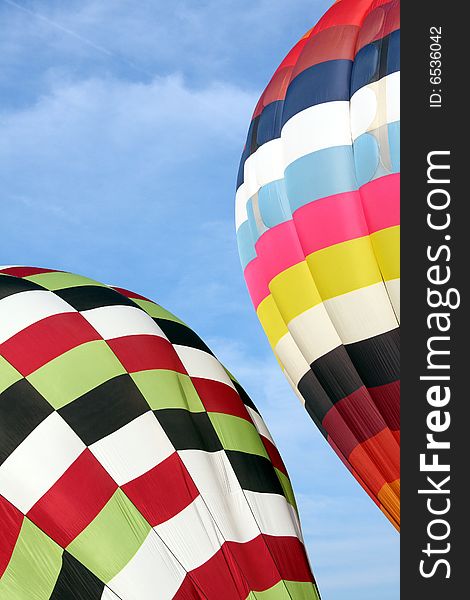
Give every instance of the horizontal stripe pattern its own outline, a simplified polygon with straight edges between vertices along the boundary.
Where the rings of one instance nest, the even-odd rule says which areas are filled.
[[[399,71],[399,31],[394,31],[388,35],[363,47],[355,57],[354,61],[342,58],[333,59],[315,64],[298,73],[290,82],[285,92],[285,97],[268,104],[254,117],[253,126],[250,130],[246,146],[252,150],[245,155],[244,160],[262,145],[274,139],[279,138],[284,125],[295,115],[313,106],[340,101],[350,101],[351,97],[361,88],[377,81],[383,77]],[[387,44],[387,60],[381,62],[379,58],[383,51],[382,44]]]
[[[256,312],[280,365],[309,414],[363,487],[396,525],[398,521],[395,479],[399,452],[399,374],[400,182],[399,137],[400,115],[400,36],[399,1],[343,0],[333,6],[315,27],[304,36],[281,63],[255,108],[240,166],[236,194],[236,218],[237,240],[246,283]],[[391,454],[381,453],[366,441],[379,436],[388,446]],[[385,485],[382,500],[391,504],[383,507],[377,494]],[[363,420],[364,431],[353,430]]]
[[[366,133],[379,137],[379,133],[386,127],[395,127],[399,122],[399,73],[378,81],[376,85],[363,88],[353,97],[352,102],[330,102],[310,107],[294,116],[282,129],[281,137],[268,142],[259,147],[244,163],[243,171],[244,181],[237,187],[236,200],[236,222],[237,230],[247,218],[247,203],[256,193],[269,194],[269,185],[276,182],[275,189],[279,190],[286,171],[290,165],[300,159],[316,153],[314,157],[305,160],[311,161],[315,164],[326,164],[329,156],[338,159],[337,152],[347,160],[348,148],[362,135]],[[288,202],[284,207],[291,215],[295,209]],[[382,144],[382,155],[387,151],[386,145]],[[373,179],[385,174],[380,172],[376,175],[372,174]],[[340,151],[330,150],[337,147],[344,148]],[[324,123],[333,123],[329,128]],[[386,111],[382,106],[385,101]]]
[[[280,65],[260,99],[254,113],[254,117],[258,116],[264,107],[277,100],[283,99],[290,80],[307,68],[319,63],[337,59],[346,59],[353,60],[356,53],[363,47],[391,33],[399,28],[399,4],[395,3],[387,8],[386,12],[380,9],[380,4],[389,4],[388,0],[384,2],[376,2],[374,7],[371,11],[371,4],[365,0],[365,10],[356,4],[352,9],[346,5],[339,7],[333,6],[325,15],[316,26],[309,31],[292,49]],[[343,15],[339,15],[338,8],[347,10]]]

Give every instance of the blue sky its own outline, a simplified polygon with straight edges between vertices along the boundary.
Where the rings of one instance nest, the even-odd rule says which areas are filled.
[[[293,480],[310,557],[324,600],[398,600],[398,535],[353,480],[314,427],[281,374],[251,307],[239,263],[234,230],[234,191],[239,158],[252,111],[265,84],[290,47],[311,27],[330,3],[324,0],[138,0],[0,0],[0,81],[2,101],[0,108],[0,178],[2,182],[1,259],[2,264],[31,264],[73,271],[145,294],[177,314],[198,331],[249,392],[263,414],[279,446]]]

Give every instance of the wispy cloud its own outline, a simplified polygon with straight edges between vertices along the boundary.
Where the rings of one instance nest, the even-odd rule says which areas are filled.
[[[149,83],[94,78],[78,82],[58,81],[31,106],[1,112],[2,133],[0,159],[7,224],[15,210],[15,197],[29,204],[24,220],[50,236],[50,229],[64,226],[71,220],[84,224],[81,237],[94,235],[105,241],[115,228],[130,225],[147,230],[167,224],[161,235],[168,238],[175,227],[175,235],[198,222],[186,220],[193,213],[202,224],[201,204],[213,194],[213,189],[193,188],[197,170],[207,163],[216,181],[217,160],[220,156],[235,157],[255,98],[232,85],[216,82],[199,89],[190,88],[180,75],[153,78]],[[222,217],[208,207],[206,214],[216,219]],[[71,234],[70,243],[76,245],[78,232]],[[51,205],[57,208],[53,217],[50,213]],[[206,238],[207,229],[199,234]]]
[[[87,38],[51,19],[46,17],[40,13],[32,10],[12,0],[1,0],[6,4],[29,15],[34,19],[37,19],[45,23],[49,26],[59,30],[67,35],[72,36],[80,42],[89,46],[93,49],[112,57],[113,52],[95,43],[91,40]]]

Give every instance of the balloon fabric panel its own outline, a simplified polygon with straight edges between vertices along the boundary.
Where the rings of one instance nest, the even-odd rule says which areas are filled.
[[[238,247],[248,290],[265,333],[286,376],[317,426],[361,485],[395,526],[399,529],[399,291],[400,271],[399,162],[400,4],[395,0],[341,0],[297,43],[278,68],[255,108],[238,174],[236,201],[236,220]]]
[[[284,464],[258,411],[238,383],[223,367],[200,338],[171,313],[142,296],[65,272],[27,267],[0,268],[0,538],[0,597],[4,600],[122,600],[157,597],[161,600],[275,598],[318,600],[319,596],[304,548],[293,492]]]

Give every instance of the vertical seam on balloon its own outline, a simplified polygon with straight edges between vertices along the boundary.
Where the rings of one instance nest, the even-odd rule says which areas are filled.
[[[387,110],[386,103],[387,98],[385,93],[387,82],[380,86],[381,76],[384,70],[383,61],[388,59],[389,40],[389,36],[384,37],[380,35],[378,39],[380,44],[378,71],[377,89],[376,93],[378,110]],[[374,244],[372,243],[370,227],[364,208],[362,186],[358,186],[358,191],[363,210],[364,220],[367,225],[371,242],[372,250],[376,259],[376,262],[382,277],[383,284],[398,326],[399,326],[399,319],[393,303],[383,274],[382,269],[374,248]],[[379,160],[383,167],[388,171],[387,166],[383,163],[380,150],[383,142],[385,143],[384,134],[379,131],[382,129],[387,132],[386,137],[388,142],[388,122],[385,118],[382,122],[385,124],[378,130],[379,142]],[[385,31],[389,14],[390,8],[395,4],[393,0],[391,2],[383,4],[379,8],[384,12],[385,16],[381,24],[380,33],[381,34]],[[352,147],[354,154],[354,143]],[[385,98],[385,102],[381,102]]]
[[[152,530],[180,565],[194,585],[202,594],[206,600],[210,600],[209,599],[191,574],[184,566],[154,528],[152,526]],[[223,535],[219,525],[209,508],[204,496],[197,486],[190,472],[188,471],[189,476],[193,482],[205,507],[212,520],[212,521],[224,542],[228,542]],[[248,590],[250,590],[250,586],[236,558],[227,545],[225,549],[229,554],[237,565],[239,574],[246,583]],[[271,557],[274,566],[275,566],[279,576],[280,581],[283,581],[279,569],[269,548],[266,543],[266,547]],[[245,500],[250,512],[252,512],[251,508],[245,495],[242,486],[239,484],[240,489],[243,493]],[[140,510],[135,505],[122,488],[120,488],[135,508],[141,514]],[[262,533],[258,523],[253,515],[254,520],[262,538]],[[178,356],[172,344],[170,342],[171,350],[174,352],[175,356]],[[174,447],[166,432],[164,432],[170,444]],[[225,449],[223,451],[229,464],[230,464]],[[230,465],[235,477],[237,476]],[[175,452],[179,455],[177,450],[175,447]],[[147,521],[143,515],[142,516],[147,523]],[[216,553],[220,551],[220,547],[216,552]]]
[[[295,336],[290,332],[288,324],[282,316],[282,313],[281,315],[281,319],[282,317],[287,328],[289,333],[288,333],[292,338],[296,346],[298,347],[295,338]],[[380,473],[380,469],[378,469],[378,465],[374,457],[367,453],[371,461],[376,468],[377,468],[377,472]],[[334,325],[334,321],[332,320],[327,306],[326,307],[322,298],[322,303],[325,308],[326,311],[329,316],[334,328],[337,329]],[[312,272],[310,268],[309,267],[309,272],[311,276],[313,284],[317,287],[316,284],[315,279]],[[368,395],[373,405],[375,406],[375,404],[372,398],[369,393]],[[360,24],[357,31],[356,41],[360,30]],[[349,464],[349,462],[348,458],[343,456],[348,464]],[[342,416],[340,415],[342,422],[346,424]],[[351,363],[353,364],[355,370],[357,371],[356,367],[352,361],[351,359]],[[359,441],[356,436],[354,436],[356,440],[359,445]],[[384,425],[389,429],[387,425],[384,420]],[[274,301],[277,307],[277,305],[274,296],[273,297]],[[307,262],[305,257],[303,262]],[[292,218],[294,225],[295,228],[295,222]],[[383,421],[383,419],[382,415],[380,415],[382,419]],[[362,204],[362,198],[361,200],[361,206]],[[299,348],[298,348],[301,353],[302,355],[302,353]],[[321,298],[321,294],[319,293],[319,294]],[[340,449],[336,446],[338,450]],[[305,252],[304,251],[304,256],[305,256]],[[281,135],[281,139],[282,141],[282,137]],[[367,487],[369,486],[365,486],[363,487]],[[301,52],[300,55],[302,54]],[[308,262],[307,265],[308,267]]]

